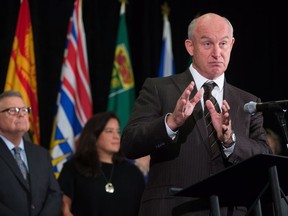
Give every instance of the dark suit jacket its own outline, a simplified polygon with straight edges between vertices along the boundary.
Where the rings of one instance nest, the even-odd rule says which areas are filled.
[[[197,182],[206,178],[232,164],[238,163],[256,154],[263,153],[272,153],[266,141],[266,136],[263,127],[263,117],[261,113],[257,113],[254,115],[246,114],[243,109],[244,104],[251,101],[259,102],[261,100],[253,95],[237,88],[229,84],[225,81],[224,86],[224,97],[228,102],[230,106],[230,115],[232,123],[237,139],[234,152],[227,158],[221,153],[212,158],[202,109],[200,101],[196,106],[193,113],[179,130],[177,136],[173,141],[167,134],[164,121],[166,113],[172,113],[179,98],[184,90],[193,79],[189,69],[183,73],[168,77],[162,78],[147,78],[136,101],[129,121],[122,134],[121,144],[127,157],[132,159],[144,156],[150,154],[151,158],[149,176],[146,189],[143,195],[141,210],[140,215],[145,215],[154,216],[163,215],[167,216],[171,214],[173,208],[188,200],[185,198],[174,197],[169,192],[171,187],[180,188],[185,188]],[[197,93],[196,87],[191,94],[191,98]],[[201,211],[198,215],[210,215]]]
[[[62,199],[62,193],[60,192],[60,188],[54,175],[50,156],[48,151],[42,147],[26,141],[24,141],[25,150],[27,157],[29,172],[30,186],[27,185],[14,158],[2,139],[0,137],[0,206],[0,215],[3,216],[44,216],[58,216],[60,212]]]

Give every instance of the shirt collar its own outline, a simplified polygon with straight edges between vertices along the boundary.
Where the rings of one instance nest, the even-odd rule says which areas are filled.
[[[190,71],[194,79],[197,89],[200,89],[203,85],[205,82],[209,81],[209,80],[200,74],[192,65],[192,63],[189,68]],[[218,77],[214,80],[213,80],[217,85],[220,91],[222,91],[224,84],[224,73]]]
[[[0,136],[3,140],[6,145],[11,152],[12,150],[15,146],[15,145],[2,135],[0,135]],[[25,150],[24,148],[24,144],[23,137],[20,142],[19,147],[20,149]]]

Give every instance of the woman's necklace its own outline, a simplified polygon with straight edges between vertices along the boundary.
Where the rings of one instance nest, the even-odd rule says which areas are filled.
[[[107,178],[104,173],[102,169],[100,169],[103,176],[106,182],[107,182],[105,186],[105,191],[108,193],[114,193],[114,187],[111,181],[112,179],[114,169],[114,165],[112,165],[111,171],[110,175],[109,180]]]

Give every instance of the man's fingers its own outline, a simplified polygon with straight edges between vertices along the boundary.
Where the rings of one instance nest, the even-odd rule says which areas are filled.
[[[213,104],[210,100],[208,100],[205,102],[208,109],[211,114],[213,114],[211,112],[215,111],[215,108]]]

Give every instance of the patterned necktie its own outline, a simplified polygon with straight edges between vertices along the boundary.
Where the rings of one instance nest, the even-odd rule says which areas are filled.
[[[220,150],[217,144],[217,140],[218,140],[216,131],[213,126],[210,114],[205,102],[209,99],[213,104],[215,106],[215,110],[218,112],[220,112],[220,108],[218,103],[214,96],[211,93],[213,89],[216,85],[216,83],[212,82],[207,82],[203,84],[204,92],[204,97],[203,95],[204,101],[204,113],[206,124],[209,140],[212,153],[212,155],[213,155]]]
[[[13,148],[15,155],[15,159],[18,165],[25,180],[27,181],[28,171],[26,166],[24,162],[21,158],[20,153],[21,149],[19,147],[15,147]]]

